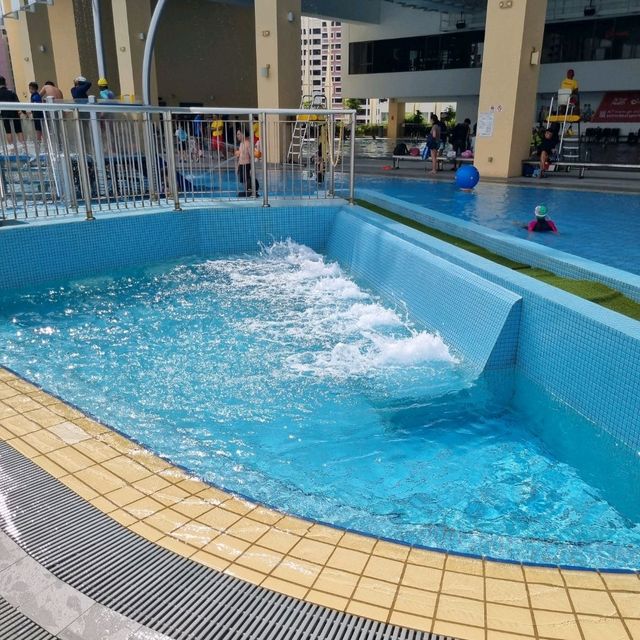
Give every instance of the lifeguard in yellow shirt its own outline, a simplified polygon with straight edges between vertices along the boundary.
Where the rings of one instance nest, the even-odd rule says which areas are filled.
[[[221,119],[218,118],[213,120],[211,125],[212,135],[212,149],[225,159],[227,156],[227,150],[224,138],[225,122]]]
[[[560,91],[569,92],[569,104],[574,105],[574,113],[577,113],[578,107],[578,91],[579,89],[577,80],[575,78],[575,74],[573,69],[568,69],[566,77],[562,81],[560,87]]]

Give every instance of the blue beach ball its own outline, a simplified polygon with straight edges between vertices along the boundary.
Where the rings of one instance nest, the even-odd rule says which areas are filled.
[[[460,189],[467,190],[473,189],[479,181],[480,177],[478,170],[472,165],[463,165],[456,171],[455,178],[455,183]]]

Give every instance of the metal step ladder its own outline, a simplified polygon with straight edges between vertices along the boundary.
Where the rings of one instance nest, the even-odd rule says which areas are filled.
[[[581,120],[580,116],[575,113],[575,104],[570,102],[563,106],[564,114],[560,110],[560,104],[555,114],[553,112],[554,99],[552,96],[547,119],[546,128],[549,129],[552,122],[559,123],[559,132],[558,130],[559,141],[557,151],[557,161],[565,162],[580,161],[581,157],[581,129],[580,131]],[[577,131],[574,132],[573,125],[576,125]]]
[[[287,162],[293,164],[301,164],[303,159],[303,152],[305,145],[309,141],[310,123],[317,123],[317,119],[313,119],[312,113],[308,117],[298,116],[295,122],[287,155]],[[300,105],[300,109],[327,109],[327,100],[325,94],[314,94],[312,95],[303,95]]]

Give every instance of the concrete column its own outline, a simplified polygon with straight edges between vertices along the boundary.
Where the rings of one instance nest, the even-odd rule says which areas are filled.
[[[18,19],[6,19],[4,25],[6,30],[15,85],[14,89],[19,98],[24,101],[28,101],[28,83],[35,78],[35,74],[31,43],[29,35],[28,23],[25,14],[21,12]]]
[[[142,99],[141,73],[145,42],[151,17],[151,6],[149,0],[112,0],[112,6],[120,92],[124,96],[129,96],[129,99],[138,101]],[[157,96],[157,85],[154,67],[151,76],[151,96]]]
[[[507,177],[521,175],[521,161],[528,157],[532,126],[534,122],[539,71],[539,54],[542,44],[547,4],[547,0],[488,0],[479,104],[478,136],[476,140],[475,164],[481,175],[488,177]],[[491,114],[484,119],[490,126],[484,131],[491,135],[481,136],[482,114]]]
[[[261,0],[255,3],[255,23],[257,88],[258,106],[266,108],[298,108],[300,101],[300,94],[301,0]]]
[[[405,103],[393,98],[389,98],[389,110],[387,132],[387,137],[390,139],[396,139],[402,135],[402,128],[405,118]]]

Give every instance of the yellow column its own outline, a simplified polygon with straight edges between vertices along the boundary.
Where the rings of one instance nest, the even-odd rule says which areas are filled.
[[[261,0],[255,3],[256,57],[258,106],[266,108],[298,108],[300,100],[300,65],[301,47],[300,34],[301,0]]]
[[[118,72],[121,95],[126,96],[130,99],[141,100],[142,92],[141,84],[142,62],[147,31],[151,17],[151,8],[148,0],[112,0],[112,7],[116,45]],[[157,96],[155,73],[152,73],[152,79],[151,96]]]
[[[65,2],[56,2],[52,5],[47,7],[56,74],[56,83],[63,93],[65,99],[70,99],[70,88],[73,84],[73,79],[82,73],[81,66],[73,2],[67,1]]]
[[[27,84],[34,79],[35,75],[32,52],[32,48],[26,16],[21,12],[18,19],[5,19],[5,27],[7,34],[15,85],[15,92],[22,101],[29,101]]]
[[[387,137],[390,139],[396,139],[401,136],[402,128],[405,118],[405,102],[399,102],[393,98],[389,98],[389,110],[387,132]]]
[[[483,177],[507,177],[521,175],[521,161],[528,157],[535,110],[539,71],[539,54],[542,44],[547,4],[547,0],[488,0],[479,102],[478,125],[475,152],[475,165]]]

